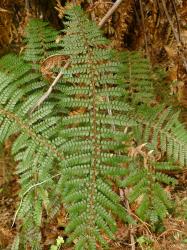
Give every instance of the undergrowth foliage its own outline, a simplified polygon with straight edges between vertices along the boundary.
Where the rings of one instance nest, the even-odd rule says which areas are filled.
[[[154,100],[154,89],[155,85],[149,62],[141,57],[139,53],[118,53],[112,50],[108,41],[102,34],[95,23],[91,22],[80,7],[73,7],[67,11],[63,40],[57,45],[55,41],[58,33],[40,20],[31,20],[27,29],[26,48],[23,56],[8,55],[0,59],[0,140],[2,144],[8,137],[14,135],[15,139],[12,148],[12,153],[18,163],[17,170],[20,180],[20,204],[14,218],[16,222],[20,220],[21,228],[12,245],[12,250],[25,249],[29,246],[33,249],[42,249],[40,229],[44,222],[43,215],[44,210],[47,218],[52,218],[63,204],[68,214],[69,222],[65,229],[67,236],[66,244],[75,243],[75,249],[95,249],[99,247],[107,247],[109,239],[114,239],[117,226],[116,217],[127,223],[136,223],[122,203],[118,190],[125,188],[128,192],[128,202],[136,206],[136,214],[142,219],[154,225],[161,222],[172,208],[173,202],[163,188],[168,185],[175,185],[176,180],[168,175],[168,171],[177,169],[181,166],[185,166],[187,159],[187,135],[185,130],[178,120],[178,114],[164,105],[158,105]],[[35,112],[29,112],[50,85],[40,72],[39,62],[58,52],[70,61],[69,65],[66,69],[57,68],[55,73],[63,70],[63,75],[50,96]],[[166,155],[169,162],[162,162]],[[37,26],[39,34],[33,32]]]
[[[26,44],[26,48],[24,52],[24,56],[23,57],[25,61],[30,62],[31,62],[32,66],[35,67],[39,66],[39,63],[46,58],[51,55],[59,51],[59,46],[56,40],[59,32],[58,32],[51,27],[49,25],[47,22],[41,22],[41,20],[33,19],[28,23],[25,33],[26,37],[25,40]]]

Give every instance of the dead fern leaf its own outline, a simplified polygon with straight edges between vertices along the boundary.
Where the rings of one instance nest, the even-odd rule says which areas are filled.
[[[67,61],[67,56],[61,55],[57,54],[59,55],[53,55],[48,57],[41,63],[41,67],[40,68],[41,72],[45,79],[49,80],[49,81],[55,78],[54,71],[53,73],[53,68],[59,68],[64,66]]]

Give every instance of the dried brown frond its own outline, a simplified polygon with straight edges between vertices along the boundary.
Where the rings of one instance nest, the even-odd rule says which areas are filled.
[[[6,247],[6,245],[7,247],[10,241],[13,237],[13,235],[9,229],[8,231],[8,229],[1,226],[0,229],[0,248],[2,249]]]
[[[56,2],[55,10],[56,9],[58,13],[58,16],[61,20],[64,16],[65,8],[64,5],[63,7],[60,0],[56,0],[57,4]]]
[[[65,10],[68,8],[70,8],[70,6],[76,3],[78,5],[80,5],[86,1],[84,0],[78,0],[74,1],[68,0],[64,2],[66,3],[62,4],[60,0],[56,0],[56,6],[54,7],[58,13],[58,17],[61,19],[63,18],[65,14]]]
[[[10,0],[3,0],[1,1],[0,2],[0,54],[4,53],[4,51],[9,49],[11,43],[14,48],[20,43],[20,42],[23,29],[23,25],[26,14],[25,9],[25,5],[23,0],[18,0],[14,1]]]
[[[98,1],[94,1],[92,7],[88,9],[93,15],[96,22],[99,23],[108,11],[112,6],[113,3],[112,0],[96,0]],[[112,25],[112,17],[110,17],[105,24],[103,28],[105,33],[108,34],[113,34],[114,32]]]
[[[132,14],[132,9],[134,5],[134,1],[132,0],[126,0],[125,2],[124,0],[114,14],[113,19],[113,23],[114,35],[112,38],[112,42],[114,47],[117,48],[122,48],[124,45],[124,37],[125,35],[128,31],[129,24],[131,23],[133,17]]]
[[[41,72],[45,79],[46,78],[48,80],[53,80],[51,79],[55,78],[53,70],[54,67],[59,68],[64,66],[67,61],[67,57],[62,55],[60,55],[56,54],[58,55],[53,55],[48,57],[41,63],[41,67],[40,68]]]

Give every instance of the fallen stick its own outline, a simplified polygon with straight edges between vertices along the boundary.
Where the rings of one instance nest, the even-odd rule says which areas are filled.
[[[15,213],[11,227],[13,227],[15,223],[17,216],[21,208],[23,201],[24,198],[27,194],[28,193],[34,188],[45,183],[50,180],[56,177],[61,175],[62,174],[57,174],[41,182],[35,184],[29,187],[23,194],[19,205],[18,208]]]
[[[54,80],[52,84],[51,84],[49,88],[36,103],[29,112],[30,114],[33,113],[35,109],[41,105],[48,97],[52,91],[54,87],[61,77],[63,75],[63,71],[69,66],[70,62],[68,61],[61,70],[57,76]]]
[[[120,192],[120,197],[122,201],[126,207],[126,209],[129,215],[131,214],[131,210],[128,199],[127,198],[127,189],[124,190],[120,188],[119,190]],[[131,246],[131,250],[136,250],[136,242],[134,236],[133,230],[133,226],[131,224],[129,225],[130,231],[130,238],[131,244],[128,245]]]
[[[172,30],[176,41],[177,42],[178,50],[179,53],[183,62],[183,65],[187,73],[187,62],[186,57],[184,53],[184,48],[182,40],[181,42],[180,31],[178,34],[176,31],[173,24],[172,19],[171,19],[168,11],[167,8],[165,1],[166,0],[161,0],[163,7],[165,13]],[[178,26],[178,30],[179,32],[179,28]]]
[[[115,11],[122,2],[124,0],[117,0],[109,10],[99,23],[98,25],[100,28],[103,27],[103,26],[105,23]]]

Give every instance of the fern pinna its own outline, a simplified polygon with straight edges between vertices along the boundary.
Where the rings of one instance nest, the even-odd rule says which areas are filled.
[[[38,20],[32,20],[27,29],[27,44],[23,58],[12,55],[7,55],[0,60],[0,139],[2,143],[12,135],[16,135],[12,148],[12,152],[18,162],[17,172],[20,178],[21,189],[20,194],[20,204],[13,220],[21,219],[22,226],[12,246],[12,250],[25,249],[42,249],[40,229],[43,221],[43,210],[45,209],[47,217],[51,218],[63,204],[69,215],[69,222],[65,230],[68,236],[66,243],[75,243],[75,249],[96,249],[107,246],[107,239],[113,239],[117,228],[116,216],[126,222],[133,222],[132,218],[127,213],[118,194],[118,188],[130,188],[128,199],[130,204],[135,203],[137,208],[136,213],[144,220],[149,221],[153,224],[158,222],[166,216],[172,204],[162,185],[176,184],[175,180],[167,175],[167,171],[177,168],[171,163],[163,162],[154,155],[167,156],[182,165],[186,165],[186,156],[187,140],[186,132],[178,120],[178,114],[163,105],[154,105],[154,85],[150,76],[150,68],[148,62],[140,57],[138,53],[123,53],[122,56],[110,49],[107,39],[103,37],[96,24],[91,22],[80,7],[73,7],[67,11],[63,41],[58,45],[54,42],[58,33]],[[67,68],[56,69],[61,70],[63,76],[48,99],[35,112],[29,112],[41,97],[48,87],[48,82],[43,77],[40,71],[39,63],[58,49],[63,47],[59,53],[70,62]],[[132,137],[137,145],[133,150],[139,153],[131,154],[129,148]],[[40,36],[36,36],[32,31],[35,27],[39,27]],[[138,150],[144,146],[145,150]]]

